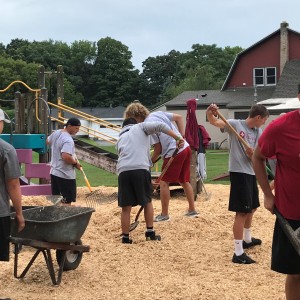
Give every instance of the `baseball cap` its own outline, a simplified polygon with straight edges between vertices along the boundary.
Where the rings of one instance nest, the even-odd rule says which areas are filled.
[[[3,110],[1,108],[0,111],[0,121],[3,121],[7,123],[11,123],[11,121],[7,119],[6,118],[6,117]]]
[[[70,118],[64,126],[65,126],[65,127],[69,125],[74,126],[81,126],[81,123],[79,119],[77,118]]]

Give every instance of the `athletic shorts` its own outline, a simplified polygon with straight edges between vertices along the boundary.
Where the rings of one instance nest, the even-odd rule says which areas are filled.
[[[5,216],[7,217],[0,217],[0,261],[9,261],[9,247],[10,243],[9,239],[10,235],[10,216]]]
[[[119,207],[134,206],[140,205],[145,206],[149,202],[151,202],[152,191],[151,176],[150,172],[148,170],[140,169],[135,170],[125,171],[119,174],[118,179],[118,203]]]
[[[250,213],[252,212],[252,210],[257,208],[260,206],[258,188],[255,176],[243,173],[230,172],[230,180],[231,184],[230,189],[229,206],[228,210],[233,212]]]
[[[191,151],[190,147],[188,147],[174,157],[172,162],[164,175],[161,179],[162,180],[169,183],[181,183],[190,182],[190,167],[191,155]],[[163,171],[165,166],[171,158],[165,158],[163,163],[162,170]]]
[[[51,183],[52,195],[62,195],[64,199],[63,198],[62,203],[68,203],[75,202],[76,200],[76,179],[67,179],[56,176],[51,174]]]
[[[288,274],[296,274],[300,275],[300,257],[295,250],[283,231],[277,219],[276,219],[273,236],[272,250],[271,265],[271,269],[279,273]],[[300,227],[300,221],[292,220],[288,220],[292,228],[295,230]]]

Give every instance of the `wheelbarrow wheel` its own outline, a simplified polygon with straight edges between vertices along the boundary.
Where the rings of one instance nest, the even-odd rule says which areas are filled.
[[[66,252],[65,262],[63,267],[63,271],[75,270],[79,265],[82,259],[82,257],[83,253],[81,251],[77,251],[67,250],[68,251],[60,250],[56,250],[56,258],[59,266],[63,258],[64,252]],[[82,245],[82,241],[80,240],[74,243],[76,245]]]

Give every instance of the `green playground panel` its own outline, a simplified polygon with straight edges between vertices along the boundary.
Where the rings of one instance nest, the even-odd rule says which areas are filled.
[[[47,152],[46,138],[46,134],[1,134],[0,137],[1,138],[7,142],[11,144],[17,149],[31,149],[34,151],[40,153],[38,154],[43,154]]]

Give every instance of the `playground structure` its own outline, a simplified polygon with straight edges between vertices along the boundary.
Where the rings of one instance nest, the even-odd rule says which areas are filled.
[[[62,127],[67,119],[63,117],[66,111],[79,118],[88,124],[95,124],[99,127],[106,127],[119,133],[120,127],[99,118],[81,112],[63,104],[63,70],[62,66],[58,66],[57,71],[57,104],[48,101],[48,94],[45,85],[45,71],[43,66],[40,66],[38,74],[38,84],[39,88],[33,89],[23,82],[18,80],[11,83],[4,89],[0,90],[0,94],[6,92],[15,84],[20,84],[28,89],[28,93],[22,94],[19,92],[15,92],[14,104],[15,106],[14,127],[9,134],[2,134],[0,137],[12,145],[17,149],[17,153],[21,169],[23,175],[20,180],[21,184],[21,190],[23,195],[51,195],[50,173],[50,153],[46,143],[46,138],[52,131]],[[91,164],[104,169],[115,174],[116,172],[117,155],[107,152],[100,148],[86,144],[75,139],[75,145],[78,159],[86,161]],[[113,144],[116,144],[116,139],[106,134],[102,133],[98,130],[82,124],[81,131],[88,135],[101,139]],[[33,152],[38,153],[38,163],[33,163]],[[51,116],[51,107],[57,108],[57,116]],[[38,184],[32,182],[31,178],[39,178]]]
[[[48,94],[45,85],[45,69],[41,65],[38,72],[38,89],[32,89],[25,83],[18,80],[11,83],[4,89],[0,91],[0,93],[6,92],[9,88],[15,84],[20,84],[24,86],[28,89],[29,93],[23,94],[16,92],[14,101],[15,105],[14,131],[9,134],[2,134],[0,137],[10,143],[18,150],[29,150],[24,161],[20,151],[18,153],[20,163],[24,165],[24,175],[21,181],[22,184],[21,189],[23,195],[50,195],[50,180],[49,176],[50,166],[49,167],[50,155],[49,150],[46,144],[46,138],[52,131],[62,127],[67,120],[64,116],[64,111],[81,119],[82,124],[79,130],[87,135],[107,142],[113,144],[117,143],[117,139],[100,131],[96,128],[104,127],[117,133],[121,130],[120,126],[108,122],[104,120],[85,113],[63,104],[64,95],[63,72],[63,66],[57,66],[57,103],[48,102]],[[77,156],[81,160],[112,173],[116,174],[117,155],[104,150],[102,148],[88,144],[74,138]],[[195,198],[201,191],[201,186],[200,182],[196,177],[196,172],[191,171],[191,183],[193,187]],[[39,156],[39,161],[36,165],[32,163],[32,158],[33,152],[37,152]],[[191,170],[196,170],[196,158],[193,152],[191,166]],[[51,108],[57,108],[57,116],[51,115]],[[39,184],[33,184],[30,178],[39,178]],[[158,176],[158,172],[153,172],[153,180]]]

